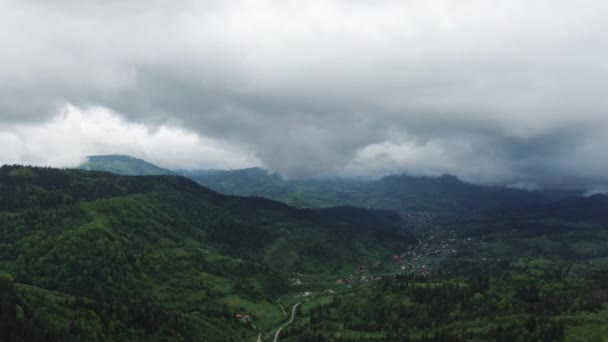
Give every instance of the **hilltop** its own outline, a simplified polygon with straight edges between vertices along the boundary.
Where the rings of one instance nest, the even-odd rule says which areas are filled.
[[[86,162],[80,165],[79,168],[85,170],[90,170],[105,171],[121,175],[129,175],[133,176],[140,175],[171,175],[176,173],[173,171],[159,167],[153,164],[141,159],[126,155],[95,155],[93,156],[88,156]]]

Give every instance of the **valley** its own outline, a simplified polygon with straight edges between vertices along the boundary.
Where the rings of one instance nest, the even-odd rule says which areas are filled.
[[[608,96],[608,4],[602,1],[528,0],[491,1],[205,0],[40,1],[0,0],[0,342],[608,342]]]
[[[608,299],[604,276],[608,260],[606,201],[602,196],[575,200],[541,201],[536,194],[529,194],[537,205],[523,208],[507,199],[527,195],[491,189],[498,203],[513,203],[498,212],[493,205],[474,211],[456,202],[437,209],[438,195],[425,198],[424,211],[408,207],[390,211],[400,200],[391,200],[387,208],[365,209],[347,206],[315,209],[294,207],[261,197],[242,197],[218,193],[179,175],[121,176],[105,172],[5,166],[0,169],[0,226],[2,230],[0,261],[2,300],[10,309],[3,318],[5,335],[30,340],[63,340],[85,335],[103,339],[121,339],[235,341],[384,341],[511,340],[520,335],[522,341],[542,339],[599,341],[608,318],[604,304]],[[474,188],[473,195],[487,191]]]

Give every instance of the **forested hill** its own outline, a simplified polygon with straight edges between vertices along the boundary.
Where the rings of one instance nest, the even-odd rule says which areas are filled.
[[[189,339],[211,341],[254,339],[256,332],[249,323],[235,322],[234,315],[240,306],[256,315],[255,322],[260,326],[281,318],[272,316],[272,310],[250,311],[294,289],[288,285],[293,272],[311,274],[311,288],[315,279],[333,278],[343,267],[357,265],[367,256],[387,257],[413,240],[412,236],[402,229],[400,217],[390,212],[345,207],[325,210],[300,210],[267,199],[226,196],[201,186],[189,179],[177,176],[126,177],[103,172],[12,166],[1,166],[0,171],[0,296],[3,308],[0,340],[72,340],[87,336],[92,339],[133,340],[155,339],[176,340]]]

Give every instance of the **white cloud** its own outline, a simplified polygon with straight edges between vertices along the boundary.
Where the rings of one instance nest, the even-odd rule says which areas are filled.
[[[584,193],[585,198],[586,197],[590,197],[596,195],[608,195],[608,186],[603,185],[599,185],[597,186],[591,187],[589,190]]]
[[[437,176],[447,173],[457,175],[465,180],[481,183],[488,183],[503,182],[513,178],[510,169],[505,168],[502,160],[494,156],[491,147],[482,150],[478,142],[470,138],[459,138],[448,140],[433,140],[422,142],[418,142],[412,139],[368,145],[357,152],[355,158],[345,168],[343,172],[347,175],[363,176],[368,175],[385,175],[403,172],[404,170],[413,175],[430,175]]]
[[[60,167],[73,167],[79,165],[87,155],[120,153],[140,157],[165,167],[178,168],[238,168],[255,165],[260,163],[251,152],[228,143],[200,136],[193,132],[167,125],[161,125],[151,129],[141,124],[127,122],[115,113],[105,108],[99,107],[83,109],[68,104],[56,115],[46,122],[8,125],[0,127],[0,162],[5,163],[12,163],[55,166]]]
[[[68,103],[81,108],[102,107],[127,120],[120,124],[132,127],[176,127],[230,147],[231,160],[251,160],[254,153],[264,165],[288,177],[302,177],[341,173],[376,175],[389,171],[419,173],[451,173],[476,182],[533,183],[546,186],[605,183],[608,164],[603,148],[608,142],[608,98],[605,93],[608,77],[608,4],[600,1],[534,0],[431,0],[425,1],[369,0],[225,0],[189,1],[145,0],[109,1],[38,1],[0,0],[0,76],[0,126],[5,140],[16,146],[11,127],[18,122],[43,122]],[[133,141],[125,141],[119,152],[135,150],[168,164],[193,162],[174,157],[175,151],[157,148],[172,155],[161,157]],[[39,153],[33,144],[18,148],[20,158],[59,163],[52,154]],[[66,146],[74,156],[86,151]]]

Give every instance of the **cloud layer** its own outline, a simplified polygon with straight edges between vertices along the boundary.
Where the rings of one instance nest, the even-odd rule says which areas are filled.
[[[67,106],[49,120],[38,124],[13,124],[0,127],[0,145],[12,147],[0,149],[0,159],[5,163],[18,163],[36,165],[46,165],[58,167],[76,167],[85,161],[85,156],[97,154],[113,154],[118,153],[135,155],[168,168],[207,168],[228,169],[239,168],[261,164],[251,152],[225,142],[203,137],[186,130],[166,125],[157,126],[152,130],[144,125],[126,122],[116,114],[103,108],[94,108],[83,110],[73,106]]]
[[[229,166],[260,163],[288,177],[335,175],[373,176],[404,171],[419,174],[452,173],[474,182],[555,186],[595,186],[607,183],[608,158],[603,150],[608,141],[608,97],[604,95],[608,79],[608,5],[598,1],[525,0],[405,1],[330,0],[292,1],[129,1],[103,2],[62,0],[53,2],[2,0],[0,40],[0,128],[7,132],[12,126],[42,127],[68,104],[80,111],[83,121],[101,110],[123,118],[119,125],[159,131],[169,127],[189,138],[213,142],[213,152],[200,152],[182,160],[170,155],[148,154],[144,148],[125,140],[123,152],[141,151],[166,165]],[[86,143],[67,141],[41,131],[41,140],[54,142],[70,153],[66,163],[81,157],[81,146],[102,152],[107,141],[87,144],[89,132],[78,137]],[[38,144],[5,138],[20,155],[14,158],[27,160]],[[40,162],[61,163],[40,157]]]

